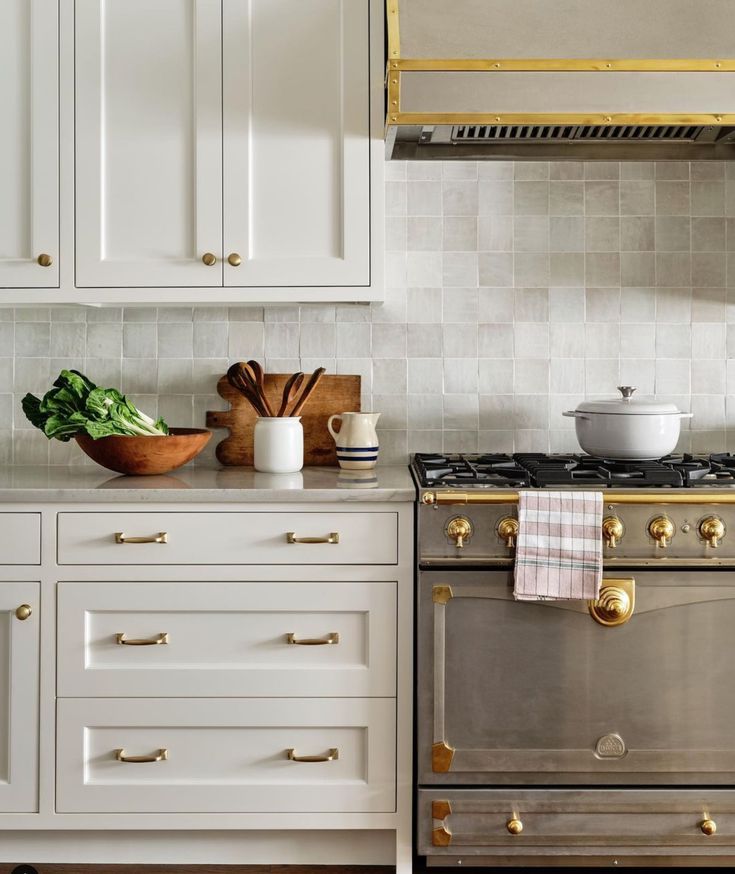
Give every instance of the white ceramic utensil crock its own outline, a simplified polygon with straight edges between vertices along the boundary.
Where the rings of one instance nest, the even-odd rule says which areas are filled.
[[[254,470],[266,473],[293,473],[301,470],[303,466],[304,450],[303,427],[299,417],[257,417],[254,429]]]
[[[692,414],[680,412],[674,404],[641,400],[632,398],[635,388],[627,386],[617,387],[623,398],[600,401],[581,402],[574,411],[566,411],[562,415],[575,418],[576,437],[583,451],[593,456],[619,460],[652,460],[661,458],[673,452],[679,439],[681,419],[691,418]]]
[[[348,470],[372,469],[377,464],[379,445],[376,429],[376,425],[381,413],[344,412],[346,413],[332,415],[328,420],[327,425],[329,431],[336,444],[336,450],[337,458],[341,468]],[[339,431],[335,431],[332,424],[337,421],[341,422]]]

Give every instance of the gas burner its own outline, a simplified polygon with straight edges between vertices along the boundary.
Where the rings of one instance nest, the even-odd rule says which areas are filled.
[[[503,454],[471,455],[435,455],[415,454],[414,465],[420,483],[425,486],[438,486],[460,488],[496,487],[501,488],[523,488],[531,485],[529,473],[516,463],[512,456]]]
[[[683,484],[683,478],[680,472],[667,465],[657,461],[644,461],[630,462],[596,458],[584,455],[557,455],[516,454],[517,462],[530,471],[533,484],[541,487],[587,485],[635,487],[666,486],[680,488]]]

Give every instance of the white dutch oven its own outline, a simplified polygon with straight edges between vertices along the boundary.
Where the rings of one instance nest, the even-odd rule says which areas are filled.
[[[691,418],[692,413],[683,413],[673,404],[640,400],[631,398],[635,388],[624,386],[617,389],[623,394],[621,399],[582,402],[574,411],[563,412],[564,416],[575,418],[576,435],[581,448],[590,455],[617,460],[648,460],[659,459],[673,452],[679,439],[681,418]]]

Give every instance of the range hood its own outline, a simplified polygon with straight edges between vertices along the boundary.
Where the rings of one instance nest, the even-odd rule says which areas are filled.
[[[386,86],[386,157],[396,159],[521,159],[698,160],[735,158],[735,0],[387,0],[388,52]]]

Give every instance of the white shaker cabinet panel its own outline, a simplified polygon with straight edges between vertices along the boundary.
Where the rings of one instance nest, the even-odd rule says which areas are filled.
[[[59,285],[59,154],[58,33],[58,0],[1,0],[0,5],[0,190],[0,288],[53,288]]]
[[[221,0],[75,0],[76,187],[76,282],[79,287],[219,286],[222,282],[221,249],[222,234],[221,205],[222,181],[221,146]],[[210,267],[202,259],[208,253],[217,258]]]
[[[39,603],[40,585],[36,582],[1,582],[0,587],[0,813],[34,812],[38,810],[38,795]]]
[[[225,286],[366,286],[370,284],[370,71],[369,0],[223,0],[224,209],[224,256],[237,255],[225,267]]]

